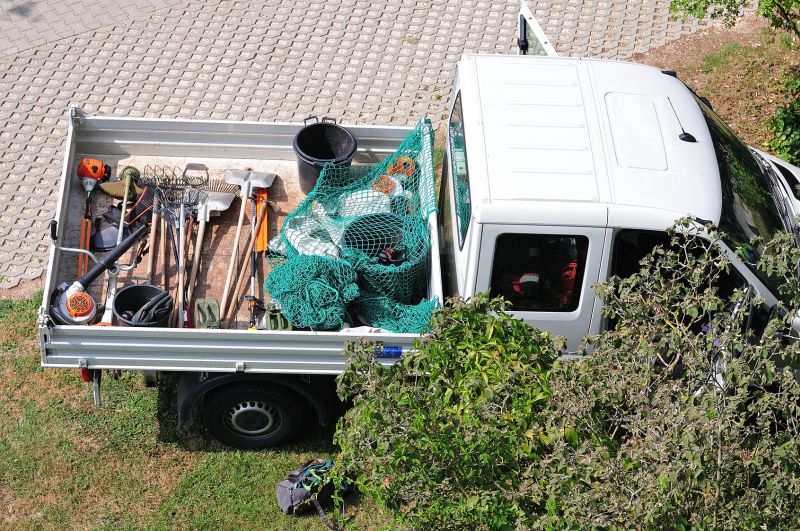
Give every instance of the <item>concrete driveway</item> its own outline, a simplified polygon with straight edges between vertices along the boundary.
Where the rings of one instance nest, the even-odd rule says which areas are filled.
[[[298,120],[310,115],[333,116],[347,123],[411,123],[425,115],[438,122],[445,117],[453,66],[463,52],[515,53],[517,1],[434,0],[424,1],[386,0],[305,0],[219,1],[133,0],[124,4],[107,0],[0,0],[0,294],[24,280],[38,279],[44,270],[49,244],[45,228],[54,211],[69,106],[80,105],[87,114],[241,120]],[[625,58],[697,30],[708,23],[670,21],[666,1],[559,1],[529,3],[560,54]]]

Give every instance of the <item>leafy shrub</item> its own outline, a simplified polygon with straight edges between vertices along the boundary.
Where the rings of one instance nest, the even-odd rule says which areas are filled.
[[[789,102],[780,107],[769,123],[771,138],[765,145],[777,155],[792,164],[800,165],[800,70],[792,70],[785,73],[782,90],[788,94]]]
[[[501,313],[507,303],[481,295],[468,303],[456,301],[435,315],[432,334],[393,368],[380,368],[373,360],[376,346],[363,341],[349,346],[355,362],[340,378],[340,394],[355,397],[354,407],[339,424],[336,439],[342,450],[337,462],[350,468],[339,470],[413,527],[422,529],[525,528],[572,529],[619,528],[658,529],[800,528],[800,385],[789,366],[798,367],[800,345],[785,336],[798,305],[797,274],[800,252],[790,235],[781,235],[768,246],[753,242],[763,252],[758,267],[783,281],[785,301],[769,312],[749,290],[739,285],[727,258],[717,250],[718,233],[684,221],[680,233],[673,231],[672,244],[643,259],[641,271],[627,279],[613,279],[598,288],[613,327],[590,341],[592,353],[583,360],[553,362],[557,348],[547,335]]]
[[[661,249],[644,260],[641,272],[625,280],[614,279],[600,288],[607,316],[615,318],[617,326],[593,341],[594,353],[581,363],[561,363],[550,377],[552,395],[547,412],[548,433],[572,433],[571,438],[554,437],[539,466],[528,470],[521,486],[538,503],[545,503],[549,512],[537,516],[535,524],[559,528],[635,527],[640,528],[796,528],[800,523],[800,388],[791,370],[780,367],[796,357],[798,346],[785,344],[780,333],[787,323],[775,313],[762,332],[751,308],[761,305],[745,290],[724,290],[730,266],[709,240],[674,236],[671,248]],[[767,254],[760,265],[774,274],[790,272],[798,257],[784,237],[782,252]]]
[[[537,510],[519,490],[520,473],[536,463],[543,448],[539,417],[550,393],[546,376],[559,350],[547,333],[538,331],[504,313],[508,303],[481,294],[468,302],[453,300],[433,316],[430,334],[416,343],[416,352],[406,355],[392,368],[383,368],[374,362],[376,345],[363,341],[347,345],[353,362],[338,380],[341,397],[355,397],[353,406],[339,424],[335,438],[342,451],[336,462],[348,466],[346,473],[363,490],[394,511],[402,521],[416,528],[436,529],[511,528]]]

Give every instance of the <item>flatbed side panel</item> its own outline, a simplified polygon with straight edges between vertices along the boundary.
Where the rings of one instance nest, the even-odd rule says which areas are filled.
[[[44,367],[147,370],[319,374],[338,374],[347,367],[343,350],[344,341],[364,337],[405,352],[411,349],[416,336],[412,334],[378,334],[297,331],[281,332],[268,331],[98,327],[76,326],[59,326],[48,330],[48,354],[43,363]],[[384,365],[392,365],[397,358],[379,358]]]
[[[431,238],[431,249],[434,250],[430,253],[429,266],[430,276],[429,283],[428,298],[437,298],[440,304],[444,306],[445,298],[442,282],[442,275],[440,249],[439,233],[437,213],[433,211],[428,218],[428,226]]]
[[[294,160],[293,137],[304,125],[296,123],[237,122],[227,121],[152,119],[101,117],[86,117],[78,130],[77,141],[77,151],[83,153],[102,153],[106,155],[133,155],[142,154],[186,157],[197,156],[221,158],[245,158]],[[408,127],[390,126],[353,125],[343,124],[356,138],[359,150],[356,162],[374,162],[394,151],[412,129]]]
[[[442,275],[440,259],[440,251],[439,232],[437,212],[435,211],[429,214],[427,220],[426,219],[430,237],[431,252],[429,254],[429,265],[428,263],[429,278],[427,298],[436,298],[440,304],[444,304],[444,298],[441,279]],[[421,190],[423,204],[439,205],[435,194],[435,186],[430,188],[424,187]],[[427,146],[427,149],[422,149],[420,155],[421,158],[420,163],[424,166],[434,168],[434,164],[432,158],[434,148],[432,144]],[[435,185],[435,176],[433,176],[434,184]],[[430,193],[434,197],[429,197]],[[427,134],[425,137],[427,143]]]
[[[57,235],[58,241],[62,241],[65,229],[69,197],[67,191],[68,173],[72,166],[75,149],[74,120],[79,119],[79,114],[76,108],[70,108],[67,114],[68,126],[64,161],[62,167],[58,198],[54,218],[58,222]],[[49,318],[47,316],[48,294],[52,292],[54,288],[56,265],[60,259],[60,252],[52,244],[49,249],[48,266],[46,273],[42,304],[39,311],[40,333],[40,354],[43,365],[46,361],[47,351],[46,346],[48,337],[43,325]]]

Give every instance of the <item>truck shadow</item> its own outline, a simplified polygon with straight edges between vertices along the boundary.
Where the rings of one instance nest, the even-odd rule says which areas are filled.
[[[184,425],[178,427],[177,416],[177,393],[178,377],[167,373],[163,373],[159,376],[157,390],[157,409],[156,414],[158,425],[158,438],[159,442],[181,446],[190,451],[230,452],[236,450],[215,441],[207,434],[196,407],[192,411]],[[336,454],[337,448],[332,441],[337,418],[327,427],[315,426],[307,430],[294,442],[290,446],[291,450],[323,455]]]

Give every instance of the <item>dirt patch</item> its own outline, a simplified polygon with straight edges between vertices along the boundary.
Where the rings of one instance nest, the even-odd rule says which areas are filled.
[[[34,293],[44,288],[44,272],[39,278],[26,281],[21,281],[16,287],[8,289],[0,289],[0,298],[4,299],[19,300],[30,298]]]
[[[677,72],[679,78],[700,95],[709,98],[716,112],[749,144],[760,148],[769,137],[768,121],[786,98],[781,89],[780,81],[783,69],[800,66],[800,55],[797,42],[786,33],[771,30],[765,19],[752,15],[742,18],[734,28],[709,28],[664,46],[633,57],[634,61]]]
[[[734,41],[744,45],[755,46],[760,43],[760,35],[768,26],[767,21],[761,17],[751,15],[743,18],[732,28],[727,28],[714,26],[687,36],[644,53],[634,55],[632,60],[638,62],[673,70],[680,68],[684,70],[692,68],[698,64],[704,56],[718,52],[724,44]]]

